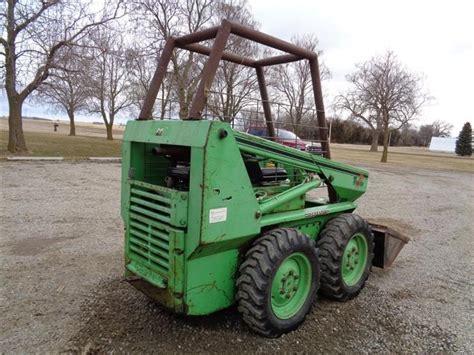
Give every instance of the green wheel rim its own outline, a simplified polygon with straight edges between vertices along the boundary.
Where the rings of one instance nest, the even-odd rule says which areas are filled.
[[[312,278],[312,267],[310,261],[307,256],[299,252],[290,255],[280,265],[276,272],[272,282],[271,299],[272,310],[275,316],[280,319],[288,319],[296,315],[303,306],[311,290]]]
[[[358,283],[363,275],[366,268],[368,251],[368,246],[366,237],[362,233],[358,233],[352,236],[345,248],[342,263],[342,277],[345,284],[349,286],[352,286]]]

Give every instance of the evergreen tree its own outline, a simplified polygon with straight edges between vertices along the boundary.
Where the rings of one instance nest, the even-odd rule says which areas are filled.
[[[455,151],[457,155],[464,156],[471,156],[472,154],[472,130],[471,126],[469,122],[466,122],[463,127],[456,142],[456,146]]]

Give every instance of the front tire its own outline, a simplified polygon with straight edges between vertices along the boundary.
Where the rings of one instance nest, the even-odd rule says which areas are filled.
[[[243,314],[243,319],[251,329],[260,334],[269,337],[276,337],[295,329],[303,322],[315,299],[318,291],[320,269],[319,271],[318,252],[315,243],[308,237],[294,229],[286,228],[280,228],[269,232],[256,240],[246,254],[244,262],[240,266],[240,275],[237,281],[237,293],[238,311]]]
[[[374,236],[367,221],[358,215],[357,214],[343,214],[329,221],[321,233],[317,244],[320,251],[321,273],[321,293],[330,298],[341,301],[346,301],[353,298],[358,295],[363,288],[369,275],[374,254]]]

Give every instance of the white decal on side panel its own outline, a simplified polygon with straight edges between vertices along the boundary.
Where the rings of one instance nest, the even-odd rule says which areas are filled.
[[[214,223],[223,222],[227,220],[227,207],[223,207],[225,208],[221,208],[211,209],[209,212],[209,223]]]

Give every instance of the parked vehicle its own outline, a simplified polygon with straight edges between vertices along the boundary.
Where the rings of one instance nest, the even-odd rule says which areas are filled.
[[[314,154],[322,155],[322,148],[321,143],[317,142],[311,142],[306,145],[306,151],[311,153]]]
[[[276,133],[275,141],[286,146],[294,148],[301,150],[306,150],[306,143],[294,133],[290,131],[283,129],[275,129],[275,135]],[[250,127],[246,133],[264,138],[269,138],[267,133],[267,129],[264,127]]]
[[[322,155],[322,148],[320,143],[316,142],[306,143],[294,133],[290,131],[283,129],[276,129],[276,142],[296,149],[303,150],[315,154]],[[250,127],[246,133],[250,134],[264,138],[268,138],[267,131],[266,127]]]

